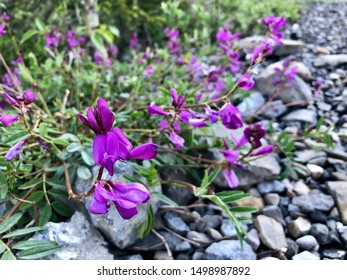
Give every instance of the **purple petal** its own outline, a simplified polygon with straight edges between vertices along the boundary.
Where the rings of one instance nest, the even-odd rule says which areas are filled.
[[[252,76],[250,74],[246,74],[242,76],[241,76],[237,82],[238,86],[243,89],[245,90],[249,90],[253,88],[255,84],[256,83],[252,80]]]
[[[251,156],[256,156],[268,154],[273,152],[274,146],[272,145],[268,145],[263,147],[257,151],[252,153]]]
[[[107,200],[98,193],[97,190],[98,188],[96,187],[93,198],[89,206],[89,212],[92,214],[105,214],[108,212],[108,208],[111,206],[107,203]]]
[[[10,148],[4,157],[4,158],[6,161],[10,161],[17,157],[23,148],[24,144],[25,144],[26,140],[23,140],[17,143],[17,144]]]
[[[223,170],[223,174],[230,188],[234,188],[238,186],[239,184],[239,180],[236,175],[234,171],[230,168],[227,168]]]
[[[157,105],[155,104],[152,105],[147,107],[148,113],[151,115],[156,115],[169,116],[169,113],[166,112]]]
[[[20,107],[20,104],[13,98],[9,95],[7,93],[3,92],[4,97],[5,97],[10,104],[16,107]]]
[[[119,151],[119,158],[123,160],[127,160],[129,153],[132,149],[132,145],[125,135],[124,134],[121,129],[117,127],[112,130],[113,133],[115,133],[118,139]]]
[[[107,154],[115,157],[116,158],[118,158],[119,152],[118,138],[116,134],[112,132],[108,132],[107,134],[106,145],[106,152]]]
[[[122,218],[127,220],[131,218],[137,214],[138,212],[136,208],[137,207],[129,209],[125,209],[121,207],[115,203],[115,205],[118,211]]]
[[[233,164],[236,162],[239,157],[240,156],[238,151],[234,150],[229,150],[231,149],[224,151],[222,151],[222,152],[224,156],[227,161]]]
[[[27,89],[23,95],[23,99],[25,104],[29,104],[35,101],[36,99],[36,94],[29,89]]]
[[[20,119],[20,116],[11,116],[4,114],[6,115],[1,116],[0,118],[0,122],[2,122],[5,127],[9,126]]]
[[[96,135],[93,141],[92,149],[93,153],[93,158],[96,164],[98,165],[102,165],[105,156],[106,150],[106,146],[107,136],[103,134],[98,134],[100,135]]]
[[[170,91],[172,99],[172,104],[175,108],[177,105],[177,100],[178,102],[177,97],[178,97],[177,92],[174,88],[171,88]]]
[[[129,159],[152,159],[156,157],[158,148],[156,144],[146,143],[148,144],[144,144],[137,147],[132,150],[129,155]]]
[[[105,158],[102,162],[102,166],[105,167],[111,177],[112,176],[114,175],[114,165],[117,159],[118,158],[108,156],[108,157]]]
[[[111,131],[114,121],[114,115],[108,106],[107,101],[102,98],[99,98],[97,102],[97,111],[98,111],[101,123],[102,126],[105,133]]]
[[[94,132],[97,133],[101,133],[101,130],[98,124],[93,111],[92,108],[89,107],[87,110],[87,117],[89,124],[89,125]]]
[[[170,134],[170,138],[171,142],[175,145],[178,150],[184,147],[184,143],[185,141],[182,137],[178,135],[173,131]]]

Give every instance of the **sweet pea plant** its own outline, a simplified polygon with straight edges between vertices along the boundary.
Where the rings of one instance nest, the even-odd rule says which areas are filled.
[[[160,181],[164,185],[177,185],[191,188],[197,198],[210,200],[219,206],[234,223],[240,240],[245,232],[241,224],[245,215],[257,210],[253,207],[232,206],[233,203],[248,196],[243,190],[228,190],[216,192],[210,186],[220,171],[231,189],[237,188],[240,182],[234,170],[248,167],[252,161],[273,152],[274,146],[263,142],[266,132],[261,123],[246,124],[242,118],[241,113],[233,104],[254,87],[253,75],[255,67],[271,54],[274,46],[281,43],[282,35],[280,31],[285,25],[285,18],[269,16],[260,21],[268,31],[266,39],[253,49],[245,51],[239,48],[237,42],[242,35],[231,33],[228,23],[218,29],[215,45],[199,46],[197,41],[183,40],[179,30],[165,27],[166,45],[161,48],[152,48],[141,45],[135,33],[131,37],[127,53],[122,59],[110,33],[97,30],[88,36],[83,28],[63,31],[56,27],[40,26],[39,30],[28,30],[19,45],[10,27],[11,18],[3,12],[0,28],[0,37],[12,40],[17,59],[8,62],[1,54],[2,70],[0,89],[2,97],[0,121],[2,125],[0,170],[1,198],[14,203],[1,218],[0,233],[0,254],[4,252],[3,258],[39,258],[59,250],[58,246],[51,242],[27,240],[28,235],[45,228],[45,224],[71,215],[71,211],[64,202],[65,197],[79,200],[92,195],[92,200],[88,208],[92,215],[106,214],[112,202],[123,219],[130,219],[138,213],[137,205],[147,202],[154,194],[172,207],[178,207],[176,203],[164,195],[152,191],[152,187]],[[166,180],[158,177],[158,170],[172,164],[180,169],[189,168],[191,172],[200,176],[200,185],[180,180]],[[116,161],[133,163],[136,172],[145,178],[124,183],[106,179],[105,174],[114,175]],[[34,36],[41,42],[47,56],[43,59],[36,57],[34,53],[21,53],[19,48]],[[204,133],[217,126],[224,127],[230,137],[205,142]],[[78,177],[89,182],[84,193],[76,194],[72,182]],[[216,147],[222,156],[221,160],[209,159],[204,152]],[[140,237],[150,232],[154,224],[146,220],[141,227]],[[242,137],[237,138],[232,134],[235,129],[243,129]],[[251,59],[243,63],[240,58],[246,53]],[[91,169],[98,167],[97,176],[93,179]]]

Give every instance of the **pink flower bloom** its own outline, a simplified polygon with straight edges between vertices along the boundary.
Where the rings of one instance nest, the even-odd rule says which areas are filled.
[[[145,77],[146,76],[151,75],[155,73],[155,72],[151,65],[148,65],[144,71],[143,73]]]
[[[243,126],[243,122],[242,120],[240,111],[234,106],[228,102],[223,105],[223,107],[219,110],[219,114],[222,120],[222,124],[229,129],[235,129],[239,128]]]
[[[269,15],[268,17],[261,19],[261,23],[265,25],[268,29],[270,38],[272,38],[276,44],[282,44],[281,40],[283,36],[283,34],[278,30],[284,28],[286,25],[286,20],[282,17],[276,17],[272,15]]]
[[[157,105],[155,104],[152,105],[147,107],[148,113],[151,115],[156,115],[169,116],[169,113],[166,112]]]
[[[10,116],[5,114],[0,117],[0,122],[2,122],[2,123],[5,127],[9,126],[20,119],[20,116],[16,115],[18,116]]]
[[[273,152],[274,146],[272,145],[267,145],[263,147],[256,151],[251,153],[250,156],[257,156],[269,154]]]
[[[273,51],[273,47],[270,41],[266,40],[262,42],[262,44],[254,49],[251,61],[252,65],[253,65],[256,63],[261,63],[264,59],[266,56],[271,55]]]
[[[265,136],[266,132],[267,131],[263,129],[261,124],[254,124],[249,126],[244,130],[244,134],[250,144],[251,144],[254,149],[258,148],[262,146],[262,144],[260,140]]]
[[[6,34],[5,25],[4,24],[0,24],[0,37],[2,37]]]
[[[185,141],[181,136],[177,135],[173,130],[170,134],[170,138],[171,142],[175,145],[177,150],[184,148],[184,143]]]
[[[137,34],[132,34],[131,38],[130,39],[130,43],[129,48],[133,48],[138,46],[139,44],[139,40],[136,35]]]
[[[249,74],[243,74],[245,75],[241,76],[237,82],[237,84],[241,89],[248,90],[252,89],[254,87],[255,83],[252,79],[252,76]]]
[[[3,11],[2,17],[1,15],[1,19],[5,22],[7,22],[11,19],[10,18],[5,11],[4,13]]]
[[[235,173],[231,167],[227,168],[226,167],[223,171],[223,174],[230,188],[234,188],[238,186],[239,184],[239,180]]]
[[[4,158],[6,161],[10,161],[17,157],[22,150],[24,145],[25,144],[27,140],[23,140],[21,141],[20,141],[8,150],[8,151],[4,157]]]

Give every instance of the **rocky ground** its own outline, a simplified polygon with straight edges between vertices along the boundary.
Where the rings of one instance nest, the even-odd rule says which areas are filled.
[[[213,205],[200,200],[190,207],[170,208],[153,201],[153,205],[157,208],[155,231],[142,240],[137,239],[136,229],[146,213],[143,208],[135,220],[123,221],[115,211],[101,217],[86,218],[83,205],[78,206],[81,212],[77,212],[68,223],[55,224],[51,223],[48,230],[35,236],[36,239],[48,239],[55,240],[64,248],[50,258],[59,259],[168,259],[171,253],[174,259],[259,259],[270,258],[294,260],[309,259],[347,259],[347,150],[346,146],[347,114],[347,2],[339,4],[313,4],[304,11],[298,21],[287,28],[286,36],[288,40],[275,52],[277,56],[270,59],[264,67],[258,69],[257,90],[246,100],[239,105],[240,110],[247,111],[245,117],[262,119],[266,125],[271,121],[275,134],[283,130],[295,141],[295,168],[286,179],[280,179],[279,175],[288,162],[281,153],[257,160],[250,171],[238,171],[242,186],[253,196],[240,202],[240,206],[247,204],[259,207],[259,212],[253,215],[253,222],[244,225],[248,232],[242,251],[233,225],[227,217]],[[265,100],[274,93],[272,81],[276,73],[272,64],[284,59],[291,59],[299,74],[290,87],[284,87],[269,104],[265,105]],[[334,126],[332,136],[334,147],[327,146],[314,137],[308,139],[302,138],[305,127],[314,127],[321,116],[324,116],[323,129]],[[192,198],[190,191],[167,186],[163,192],[182,205],[190,205]],[[123,175],[131,173],[131,168],[119,165],[117,177],[120,181]],[[174,170],[166,170],[162,176],[170,177],[187,176],[178,173]],[[321,93],[314,94],[314,80],[322,81]],[[226,186],[222,178],[217,178],[215,187],[222,189]],[[164,238],[170,250],[166,250],[162,238]],[[216,134],[222,135],[226,132],[221,129]],[[83,188],[83,184],[77,184],[77,190]]]

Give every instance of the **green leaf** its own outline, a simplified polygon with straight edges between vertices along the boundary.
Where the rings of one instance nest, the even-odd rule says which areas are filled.
[[[149,204],[148,203],[147,212],[147,216],[145,220],[139,225],[138,230],[138,238],[142,239],[150,233],[154,226],[154,213],[151,205]]]
[[[88,179],[92,178],[92,174],[88,167],[84,166],[79,166],[77,170],[77,174],[80,179],[85,180],[90,180]]]
[[[92,43],[94,44],[97,49],[103,49],[104,47],[103,43],[103,39],[102,35],[95,31],[95,32],[92,33],[91,38]]]
[[[66,184],[65,181],[63,181],[58,179],[50,178],[52,179],[48,179],[47,178],[46,183],[49,185],[53,187],[65,189],[66,188]]]
[[[114,34],[110,31],[102,30],[104,31],[100,31],[100,33],[103,37],[105,41],[109,44],[112,44],[114,40]]]
[[[79,143],[72,143],[68,146],[67,146],[66,150],[70,153],[77,152],[77,151],[81,151],[82,149],[82,145]]]
[[[3,242],[0,240],[0,254],[2,254],[6,249],[6,248]]]
[[[65,146],[64,147],[69,145],[70,143],[67,141],[61,138],[52,138],[51,140],[54,144],[59,145]]]
[[[37,34],[39,32],[36,30],[31,30],[33,29],[29,30],[26,32],[25,33],[22,38],[20,42],[20,44],[22,44],[28,40],[33,36]]]
[[[202,189],[206,190],[208,187],[213,181],[219,173],[221,169],[219,166],[218,168],[214,169],[209,175],[207,170],[205,170],[205,172],[204,177],[201,185],[201,189]]]
[[[58,189],[52,189],[48,190],[48,193],[51,195],[64,198],[68,198],[68,194],[67,194],[66,190]]]
[[[20,250],[26,250],[31,248],[35,248],[45,246],[45,247],[54,245],[58,245],[55,242],[46,240],[24,240],[26,241],[21,241],[12,246],[13,249]]]
[[[58,245],[54,244],[48,244],[44,246],[35,247],[28,249],[27,249],[23,251],[18,254],[18,258],[21,259],[27,260],[32,259],[37,259],[42,258],[49,255],[53,254],[61,249],[60,248]]]
[[[22,130],[12,135],[8,138],[6,139],[5,143],[10,146],[12,146],[22,140],[28,136],[28,132],[26,130]]]
[[[41,123],[39,127],[39,134],[44,137],[47,136],[48,132],[47,124],[45,123]]]
[[[174,207],[179,207],[179,205],[177,203],[167,196],[161,193],[155,192],[150,193],[154,195],[157,197],[162,201],[165,203]]]
[[[36,191],[32,193],[26,200],[37,203],[42,200],[44,196],[44,192],[42,191]],[[33,205],[32,203],[28,203],[24,202],[21,206],[20,204],[19,210],[24,210],[32,206]]]
[[[4,238],[8,238],[20,236],[35,232],[48,229],[46,228],[48,227],[39,226],[37,227],[33,227],[29,228],[19,229],[15,230],[10,233],[7,234],[2,237]]]
[[[117,37],[120,37],[120,32],[118,28],[114,26],[110,26],[108,27],[111,32]]]
[[[229,207],[229,211],[232,213],[254,213],[258,211],[259,210],[255,207],[249,206],[235,206],[230,208]]]
[[[72,214],[71,210],[63,203],[58,201],[56,201],[51,204],[53,208],[54,211],[61,215],[65,217],[70,217]]]
[[[7,182],[7,180],[5,175],[0,169],[0,184],[6,184]]]
[[[42,20],[38,18],[35,18],[35,24],[40,31],[43,31],[45,28],[45,26]]]
[[[3,199],[5,199],[6,195],[7,197],[8,190],[8,186],[9,185],[5,184],[1,186],[0,187],[0,197]]]
[[[84,162],[86,164],[90,166],[94,166],[95,165],[91,152],[85,151],[87,150],[82,150],[81,155]]]
[[[46,206],[42,208],[39,218],[39,225],[42,226],[49,222],[52,214],[52,209],[51,205],[46,205]]]
[[[11,228],[21,219],[22,215],[22,213],[16,213],[5,221],[0,224],[0,234],[4,232],[5,232]]]
[[[2,260],[16,260],[16,258],[11,251],[6,251],[3,255],[1,259]]]
[[[147,185],[145,183],[140,180],[140,179],[133,176],[127,175],[123,175],[123,176],[127,181],[132,182],[137,182],[143,185]]]
[[[36,186],[41,183],[42,183],[42,178],[34,178],[30,180],[19,187],[17,188],[23,190],[31,188]]]
[[[247,197],[248,197],[252,196],[248,193],[236,193],[238,194],[234,194],[229,196],[225,196],[221,198],[224,203],[234,203],[243,199]]]

